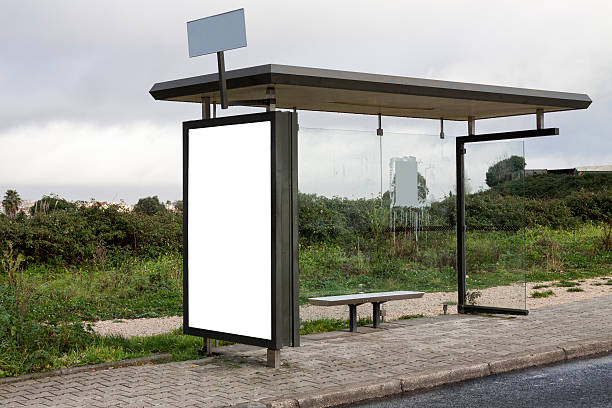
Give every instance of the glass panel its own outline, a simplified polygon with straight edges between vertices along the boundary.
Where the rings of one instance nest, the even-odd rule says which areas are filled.
[[[299,132],[299,161],[300,295],[302,299],[314,296],[387,290],[456,291],[455,177],[455,139],[442,140],[436,135],[386,133],[381,137],[372,132],[305,128],[301,126]],[[449,300],[456,300],[456,294],[449,293]],[[434,314],[441,313],[441,302]]]
[[[509,141],[474,143],[466,144],[465,167],[466,215],[466,304],[521,309],[526,309],[525,264],[525,223],[524,200],[524,141]],[[514,188],[504,190],[516,192],[512,194],[501,194],[500,186],[512,184]]]

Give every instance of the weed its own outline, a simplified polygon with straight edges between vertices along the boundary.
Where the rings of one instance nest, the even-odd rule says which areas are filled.
[[[549,291],[537,292],[532,292],[531,297],[534,298],[546,298],[552,296],[556,295],[555,294],[552,290],[547,290]]]
[[[404,315],[400,316],[397,320],[406,320],[420,318],[426,317],[422,314],[410,314],[408,315]]]
[[[533,289],[540,289],[547,288],[550,286],[541,284],[539,285],[535,285],[534,284]]]
[[[580,283],[571,281],[561,281],[557,283],[555,283],[555,286],[560,287],[573,287],[580,286]]]
[[[321,319],[309,321],[303,321],[300,328],[300,334],[304,335],[325,332],[349,329],[349,321],[344,319],[332,319],[324,318],[326,319]],[[368,317],[369,318],[358,318],[357,325],[359,326],[372,325],[372,319]]]
[[[21,265],[25,260],[24,255],[16,252],[11,241],[7,241],[7,250],[3,251],[3,256],[0,260],[0,270],[6,273],[9,284],[13,284],[17,274],[21,269]]]
[[[583,292],[585,291],[581,288],[577,287],[572,287],[567,289],[567,292]]]
[[[469,304],[475,305],[476,304],[476,300],[482,296],[482,293],[479,291],[468,291],[466,294],[466,302]]]

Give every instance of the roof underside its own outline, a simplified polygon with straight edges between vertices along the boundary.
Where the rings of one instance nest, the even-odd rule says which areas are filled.
[[[477,119],[534,114],[538,108],[548,112],[581,109],[586,109],[592,101],[586,94],[558,92],[454,82],[383,75],[279,65],[271,64],[229,71],[226,73],[229,102],[265,99],[267,87],[274,87],[277,108],[363,114],[438,119],[467,120],[470,115]],[[149,93],[157,100],[164,100],[201,103],[204,97],[210,97],[212,101],[219,103],[218,73],[158,83],[153,86]]]

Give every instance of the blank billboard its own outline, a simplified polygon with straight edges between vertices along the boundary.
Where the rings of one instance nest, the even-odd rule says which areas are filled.
[[[188,207],[187,228],[188,250],[187,269],[188,327],[268,340],[272,340],[272,259],[271,122],[263,121],[192,129],[188,132]]]
[[[247,46],[244,9],[236,10],[188,22],[187,24],[189,56],[193,57]]]

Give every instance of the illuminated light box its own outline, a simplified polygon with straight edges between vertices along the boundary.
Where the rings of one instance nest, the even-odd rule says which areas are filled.
[[[285,345],[299,345],[297,278],[297,255],[292,249],[297,236],[297,222],[291,210],[297,203],[297,184],[292,169],[297,163],[296,150],[297,124],[296,115],[289,112],[270,112],[185,122],[183,135],[184,195],[184,333],[277,349]]]

